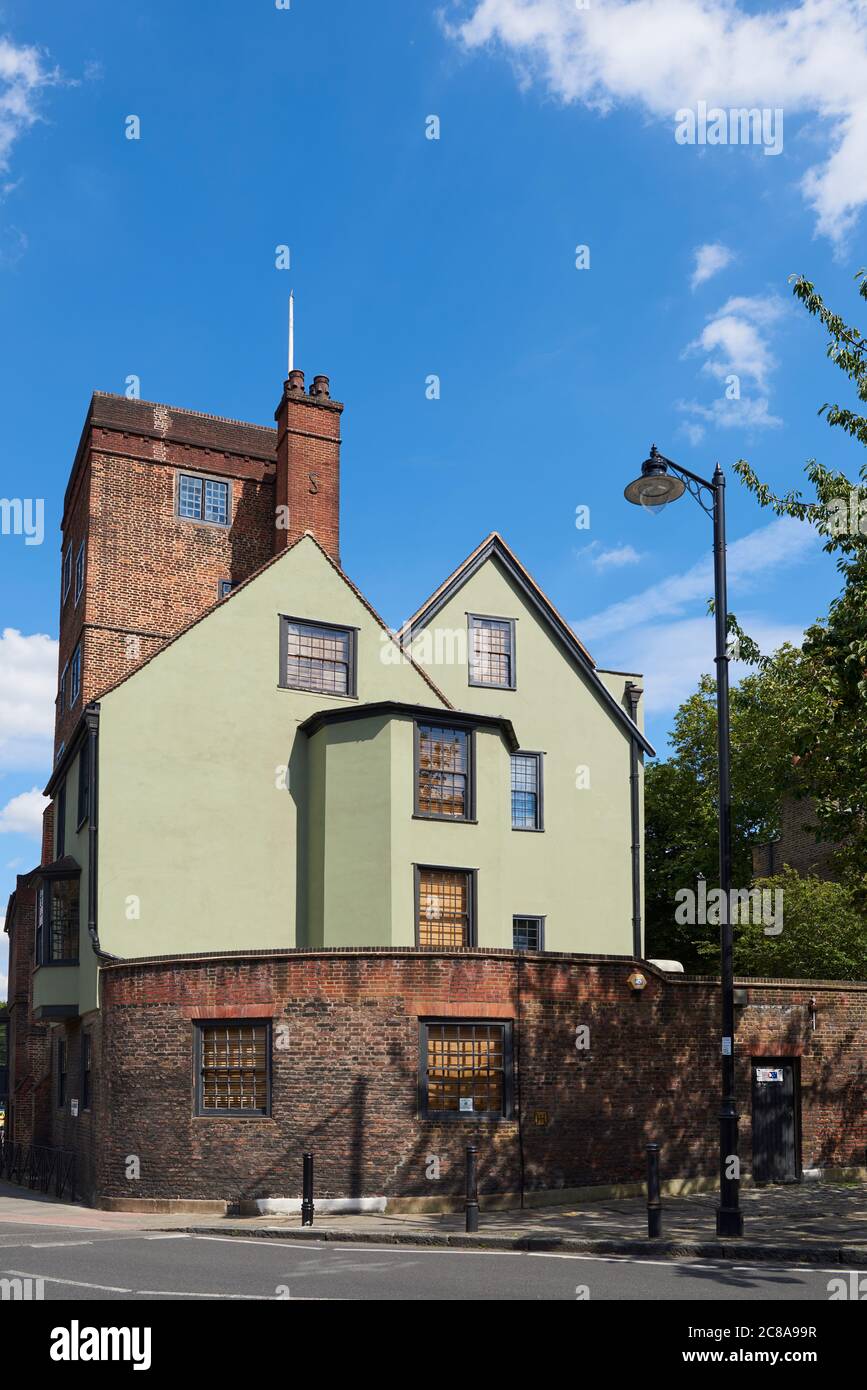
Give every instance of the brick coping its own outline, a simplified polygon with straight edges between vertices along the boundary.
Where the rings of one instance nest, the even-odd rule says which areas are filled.
[[[689,975],[664,971],[632,956],[570,952],[520,952],[502,948],[468,947],[451,949],[380,946],[283,947],[186,953],[100,960],[100,969],[113,971],[152,965],[172,965],[186,963],[213,963],[225,960],[230,962],[308,959],[313,960],[358,959],[462,960],[499,960],[511,963],[522,961],[536,965],[556,962],[579,963],[589,966],[596,964],[640,965],[642,969],[656,978],[675,985],[719,985],[719,977]],[[867,991],[867,981],[826,980],[803,977],[736,977],[735,984],[738,988],[769,987]]]

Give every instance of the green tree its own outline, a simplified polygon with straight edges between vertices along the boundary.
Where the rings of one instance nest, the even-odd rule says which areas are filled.
[[[671,757],[648,767],[645,780],[645,870],[647,955],[680,960],[691,970],[701,967],[698,943],[717,941],[717,928],[676,924],[675,895],[681,889],[694,888],[697,874],[703,874],[709,887],[718,884],[718,787],[716,685],[711,676],[702,676],[698,690],[677,709],[670,739]],[[798,663],[798,651],[788,646],[778,654],[778,666],[749,675],[731,691],[732,869],[734,886],[747,886],[752,878],[752,844],[767,838],[776,831],[780,802],[794,781],[786,734],[785,710],[791,673]]]
[[[779,498],[762,483],[746,460],[739,460],[735,470],[760,503],[778,513],[812,521],[824,535],[824,550],[835,557],[843,588],[830,607],[827,617],[807,630],[803,644],[798,691],[802,699],[792,705],[789,731],[797,794],[814,798],[818,834],[839,846],[837,858],[841,874],[867,909],[867,484],[867,461],[862,462],[854,478],[810,460],[804,469],[815,496],[807,501],[797,490]],[[802,276],[794,278],[793,293],[828,333],[827,355],[852,384],[859,401],[867,403],[867,337],[827,307],[811,282]],[[832,427],[841,429],[860,444],[867,446],[867,416],[847,406],[825,402],[819,409]],[[867,300],[867,276],[860,270],[856,277],[860,297]]]
[[[734,926],[734,962],[736,973],[752,976],[840,979],[864,979],[867,975],[867,922],[855,905],[851,891],[842,884],[824,881],[814,876],[800,876],[794,869],[786,868],[781,874],[756,880],[756,888],[781,893],[783,931],[779,936],[767,937],[760,922]],[[715,970],[718,959],[718,945],[707,942],[698,946],[698,954]]]

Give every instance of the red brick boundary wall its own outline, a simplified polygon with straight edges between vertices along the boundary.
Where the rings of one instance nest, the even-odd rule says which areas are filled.
[[[665,976],[644,964],[648,988],[636,996],[626,983],[634,962],[621,958],[470,950],[452,953],[337,949],[157,959],[107,965],[102,971],[101,1066],[97,1077],[100,1147],[93,1156],[94,1198],[225,1199],[299,1196],[302,1151],[315,1151],[318,1197],[444,1197],[460,1193],[465,1144],[478,1144],[482,1192],[515,1193],[642,1180],[646,1141],[662,1144],[662,1178],[713,1177],[718,1169],[719,986],[714,980]],[[736,1012],[742,1172],[750,1170],[750,1058],[800,1057],[803,1168],[864,1165],[867,1052],[867,984],[759,980],[739,982],[748,995]],[[515,1118],[496,1122],[466,1117],[447,1123],[420,1118],[418,1102],[419,1018],[511,1019],[514,1026]],[[273,1022],[272,1115],[267,1118],[198,1118],[194,1116],[193,1023],[198,1018],[270,1018]],[[590,1027],[590,1049],[576,1049],[576,1028]],[[141,1163],[137,1181],[126,1176],[131,1155]],[[428,1177],[431,1156],[439,1159],[439,1180]],[[82,1171],[91,1172],[91,1155],[83,1156]]]

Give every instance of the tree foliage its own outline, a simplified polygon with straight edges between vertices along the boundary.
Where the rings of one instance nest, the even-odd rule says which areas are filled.
[[[811,460],[804,467],[813,495],[806,499],[799,490],[777,496],[742,459],[735,470],[762,507],[813,523],[824,537],[824,550],[835,559],[842,586],[826,617],[807,629],[801,648],[787,647],[763,657],[730,614],[727,624],[752,672],[731,693],[734,885],[746,885],[751,877],[751,843],[773,835],[784,797],[808,798],[815,811],[815,837],[835,844],[840,885],[824,885],[814,879],[787,882],[794,906],[781,938],[764,938],[760,928],[750,928],[739,942],[739,969],[762,973],[864,975],[864,942],[867,937],[867,460],[852,478]],[[646,780],[646,894],[648,955],[678,957],[691,969],[719,952],[715,929],[674,925],[675,890],[692,886],[697,872],[718,883],[715,683],[707,675],[675,716],[671,758],[648,768]],[[853,384],[858,401],[867,402],[867,337],[825,306],[813,283],[795,276],[792,292],[828,334],[827,355]],[[824,402],[819,413],[862,445],[867,445],[867,415],[844,404]],[[835,956],[833,914],[837,912],[842,943]],[[860,296],[867,301],[867,273],[857,275]],[[816,929],[815,949],[811,946],[810,913]]]

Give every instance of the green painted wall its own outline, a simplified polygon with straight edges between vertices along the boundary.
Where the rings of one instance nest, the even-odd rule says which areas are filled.
[[[349,815],[328,801],[328,778],[321,779],[318,752],[307,748],[297,726],[316,711],[387,699],[437,706],[436,693],[409,663],[382,660],[393,651],[379,625],[311,539],[304,539],[102,700],[100,726],[99,935],[104,950],[122,956],[305,944],[322,929],[306,925],[324,919],[349,932],[353,896],[350,881],[340,866],[341,848],[328,840],[328,879],[315,863],[325,852],[298,816],[312,782],[311,825],[331,823],[369,849],[371,831],[365,798],[360,792]],[[279,614],[358,627],[358,701],[279,688]],[[346,748],[334,752],[358,785],[361,754]],[[295,871],[308,854],[314,867],[307,895]],[[372,908],[368,910],[364,930],[382,929]]]
[[[479,879],[480,918],[492,940],[479,938],[482,945],[507,944],[513,914],[545,915],[547,949],[628,954],[632,948],[632,919],[629,737],[541,620],[498,561],[492,557],[445,605],[413,648],[437,684],[456,707],[510,718],[522,749],[544,752],[545,833],[505,830],[497,883]],[[467,655],[467,613],[515,619],[517,688],[513,691],[469,686]],[[605,681],[615,694],[622,694],[624,679],[606,672]],[[501,803],[508,818],[509,795]],[[463,827],[448,827],[459,837]]]
[[[629,954],[632,940],[628,737],[589,682],[575,667],[496,560],[489,561],[437,616],[432,627],[446,640],[431,643],[429,670],[454,705],[470,713],[506,715],[524,749],[544,752],[544,833],[511,830],[509,748],[499,728],[475,731],[476,824],[432,821],[414,817],[414,725],[408,715],[369,715],[363,706],[385,699],[438,708],[436,692],[390,645],[372,616],[311,540],[304,540],[102,700],[100,726],[99,934],[104,950],[119,957],[306,945],[412,945],[415,939],[414,864],[428,864],[478,871],[477,930],[481,947],[510,947],[513,914],[543,915],[548,949]],[[358,628],[358,700],[334,698],[279,688],[280,614]],[[503,691],[469,686],[466,656],[467,611],[516,619],[517,690]],[[77,761],[67,776],[67,849],[82,865],[81,1013],[96,1006],[97,965],[86,936],[87,827],[76,833]],[[328,709],[358,711],[359,719],[323,726],[309,738],[297,729],[312,713]],[[603,678],[616,697],[622,695],[624,678],[606,671]]]

